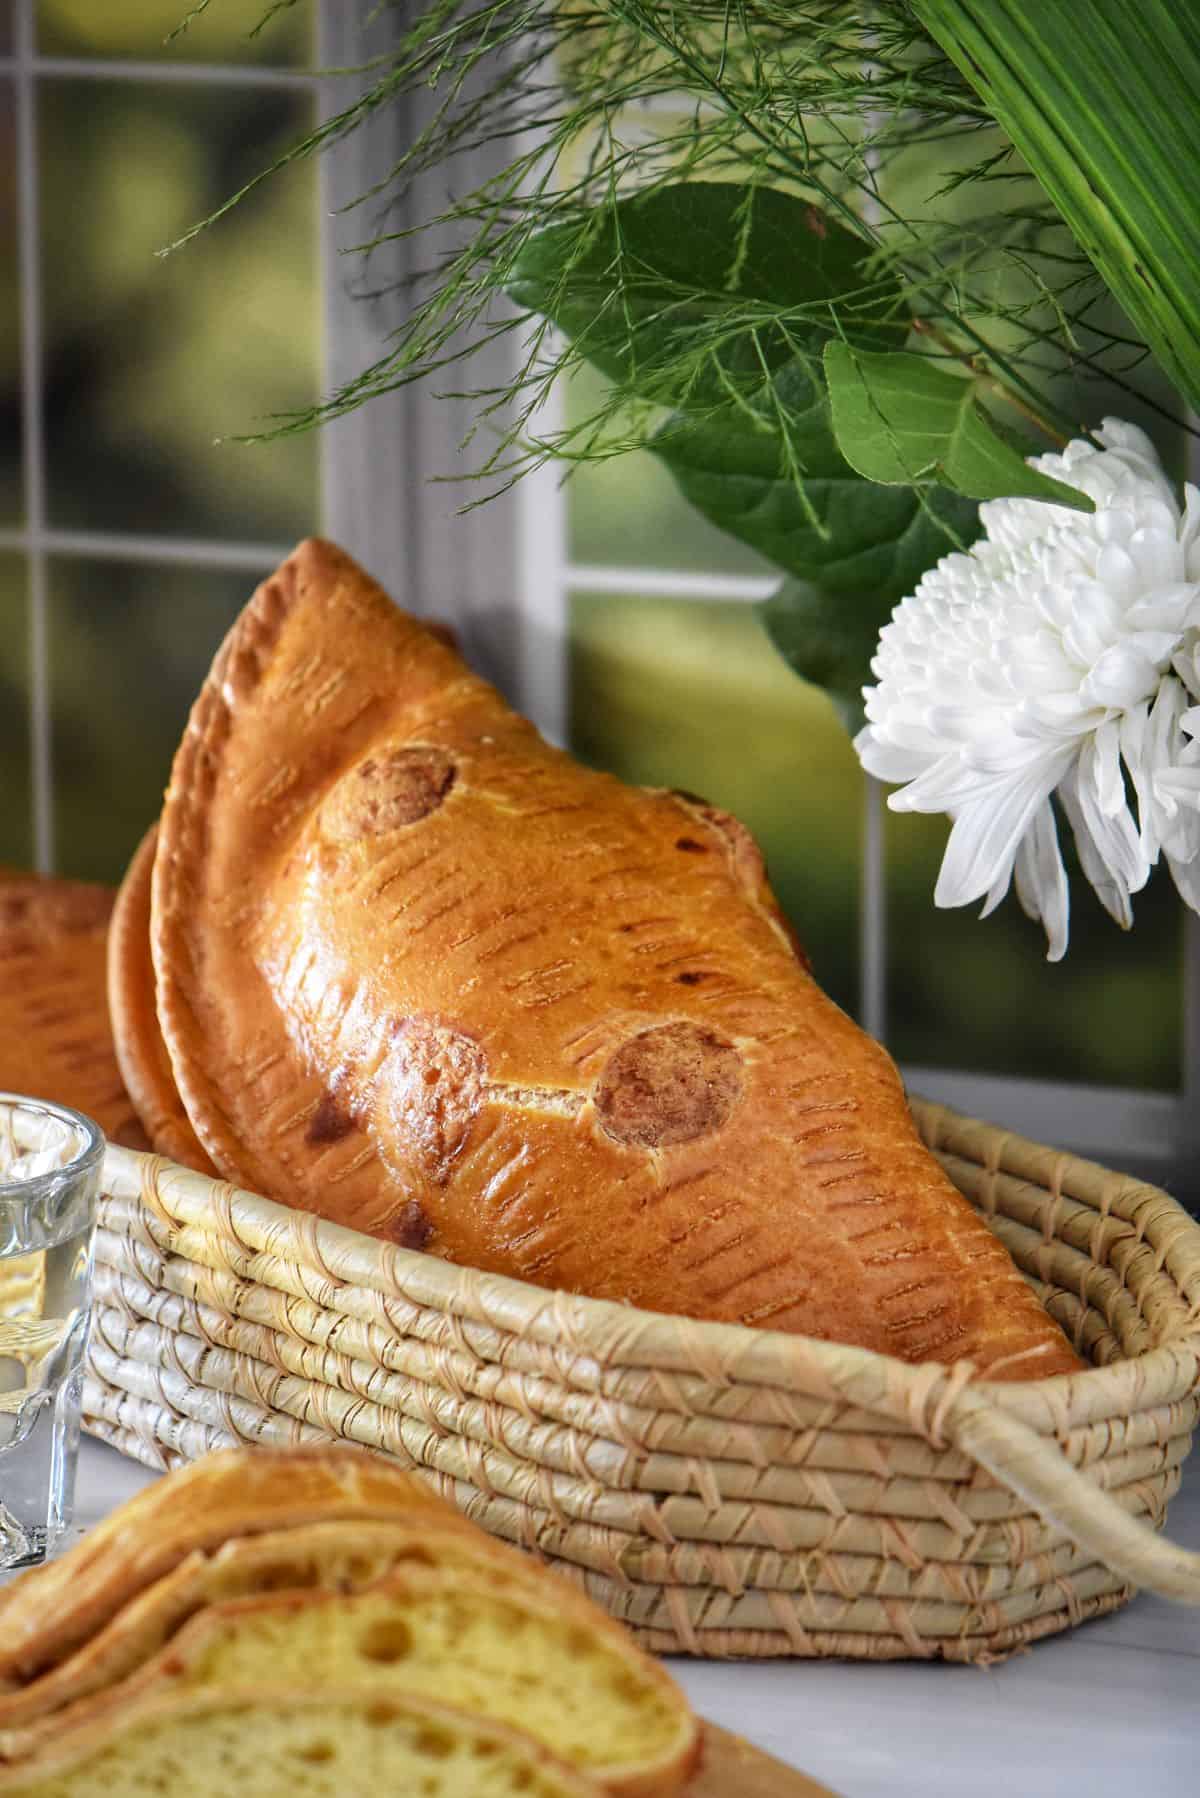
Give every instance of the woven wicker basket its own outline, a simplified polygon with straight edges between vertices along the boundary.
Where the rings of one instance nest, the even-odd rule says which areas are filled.
[[[107,1159],[85,1427],[155,1468],[237,1441],[290,1442],[340,1436],[381,1449],[419,1470],[489,1531],[542,1553],[659,1651],[709,1656],[833,1656],[988,1660],[1120,1605],[1138,1585],[1200,1603],[1200,1561],[1158,1537],[1200,1410],[1200,1227],[1163,1192],[923,1103],[916,1110],[924,1136],[1094,1367],[1085,1374],[1020,1385],[969,1384],[969,1367],[910,1366],[883,1356],[802,1338],[669,1317],[535,1288],[397,1249],[150,1158],[113,1148]]]

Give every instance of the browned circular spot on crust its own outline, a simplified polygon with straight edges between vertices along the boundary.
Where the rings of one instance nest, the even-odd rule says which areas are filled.
[[[386,1223],[385,1227],[388,1238],[402,1248],[419,1251],[424,1249],[433,1234],[434,1226],[418,1200],[409,1200]]]
[[[595,1106],[605,1132],[617,1141],[658,1148],[679,1144],[722,1127],[742,1092],[742,1060],[736,1048],[725,1038],[697,1024],[682,1021],[648,1030],[626,1042],[611,1056],[597,1083]]]
[[[353,842],[363,837],[381,835],[420,821],[441,806],[453,785],[456,772],[454,763],[444,750],[432,745],[410,745],[378,753],[362,762],[340,781],[322,807],[321,819],[324,835],[338,842]]]
[[[318,1146],[335,1143],[342,1140],[356,1128],[356,1120],[350,1111],[332,1094],[327,1093],[323,1096],[306,1129],[305,1140],[309,1145]]]
[[[393,1046],[376,1078],[376,1089],[387,1115],[385,1130],[400,1156],[434,1182],[444,1184],[450,1177],[453,1163],[466,1144],[472,1123],[484,1097],[487,1069],[485,1052],[474,1038],[433,1017],[417,1016],[404,1019],[396,1026]]]

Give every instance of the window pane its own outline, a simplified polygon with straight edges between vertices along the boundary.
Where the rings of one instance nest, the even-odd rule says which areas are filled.
[[[636,451],[596,463],[578,465],[566,483],[570,557],[577,564],[778,576],[780,572],[735,538],[711,525],[684,499],[664,465],[648,451]],[[582,370],[572,381],[567,417],[580,423],[595,413],[602,389],[601,377]]]
[[[257,36],[249,35],[271,10],[270,0],[218,0],[190,22],[181,35],[169,43],[165,41],[193,9],[194,0],[39,0],[36,10],[39,54],[204,62],[306,64],[311,57],[312,7],[304,0],[275,15]]]
[[[0,552],[0,863],[21,867],[29,866],[33,853],[30,804],[31,768],[29,737],[29,685],[27,584],[24,558]]]
[[[1168,877],[1159,873],[1135,900],[1135,929],[1126,935],[1110,920],[1073,866],[1070,946],[1063,962],[1047,964],[1043,929],[1026,919],[1012,895],[992,917],[980,923],[976,907],[935,912],[931,898],[948,828],[943,818],[888,816],[890,931],[889,1046],[898,1059],[933,1066],[1168,1090],[1180,1085],[1182,1044],[1183,908]]]
[[[0,79],[0,528],[20,524],[24,510],[21,488],[20,310],[17,247],[17,216],[14,87],[11,81]]]
[[[49,79],[40,84],[41,102],[49,511],[56,527],[213,536],[245,540],[289,540],[313,528],[317,503],[317,442],[311,435],[253,447],[213,439],[253,429],[275,414],[309,403],[318,391],[315,166],[306,163],[272,180],[220,224],[165,261],[154,253],[221,202],[310,121],[309,99],[288,91]]]
[[[765,853],[774,889],[797,929],[824,987],[849,1010],[857,1006],[857,919],[862,779],[848,740],[826,700],[791,674],[768,641],[754,607],[741,604],[576,595],[571,606],[572,745],[582,758],[641,784],[685,788],[734,813],[753,831]]]
[[[174,755],[193,702],[223,636],[257,583],[252,575],[63,559],[51,565],[50,627],[58,863],[62,873],[83,878],[118,881],[140,837],[158,813]]]

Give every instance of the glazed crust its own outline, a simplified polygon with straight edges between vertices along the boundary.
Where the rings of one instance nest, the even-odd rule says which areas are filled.
[[[121,1074],[149,1143],[158,1153],[211,1177],[217,1171],[197,1139],[179,1095],[157,1018],[154,970],[150,952],[151,879],[158,832],[157,823],[144,836],[130,864],[115,900],[108,937],[107,978],[108,1003],[115,1051]]]
[[[685,795],[631,788],[554,750],[483,681],[331,545],[308,541],[259,589],[221,648],[175,761],[154,869],[152,938],[160,1022],[184,1105],[202,1144],[225,1177],[383,1238],[479,1268],[662,1311],[801,1332],[917,1360],[970,1360],[991,1377],[1038,1377],[1082,1366],[993,1237],[920,1143],[891,1059],[821,992],[794,950],[749,834],[734,820]]]
[[[114,897],[108,887],[0,870],[0,1088],[64,1104],[92,1118],[110,1139],[142,1149],[146,1142],[114,1057],[105,996],[105,942]]]

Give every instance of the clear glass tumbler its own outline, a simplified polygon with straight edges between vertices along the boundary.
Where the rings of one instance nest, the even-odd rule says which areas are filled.
[[[50,1554],[70,1523],[79,1437],[83,1363],[90,1308],[92,1244],[104,1140],[98,1127],[82,1115],[46,1102],[0,1092],[0,1569],[32,1565]]]

